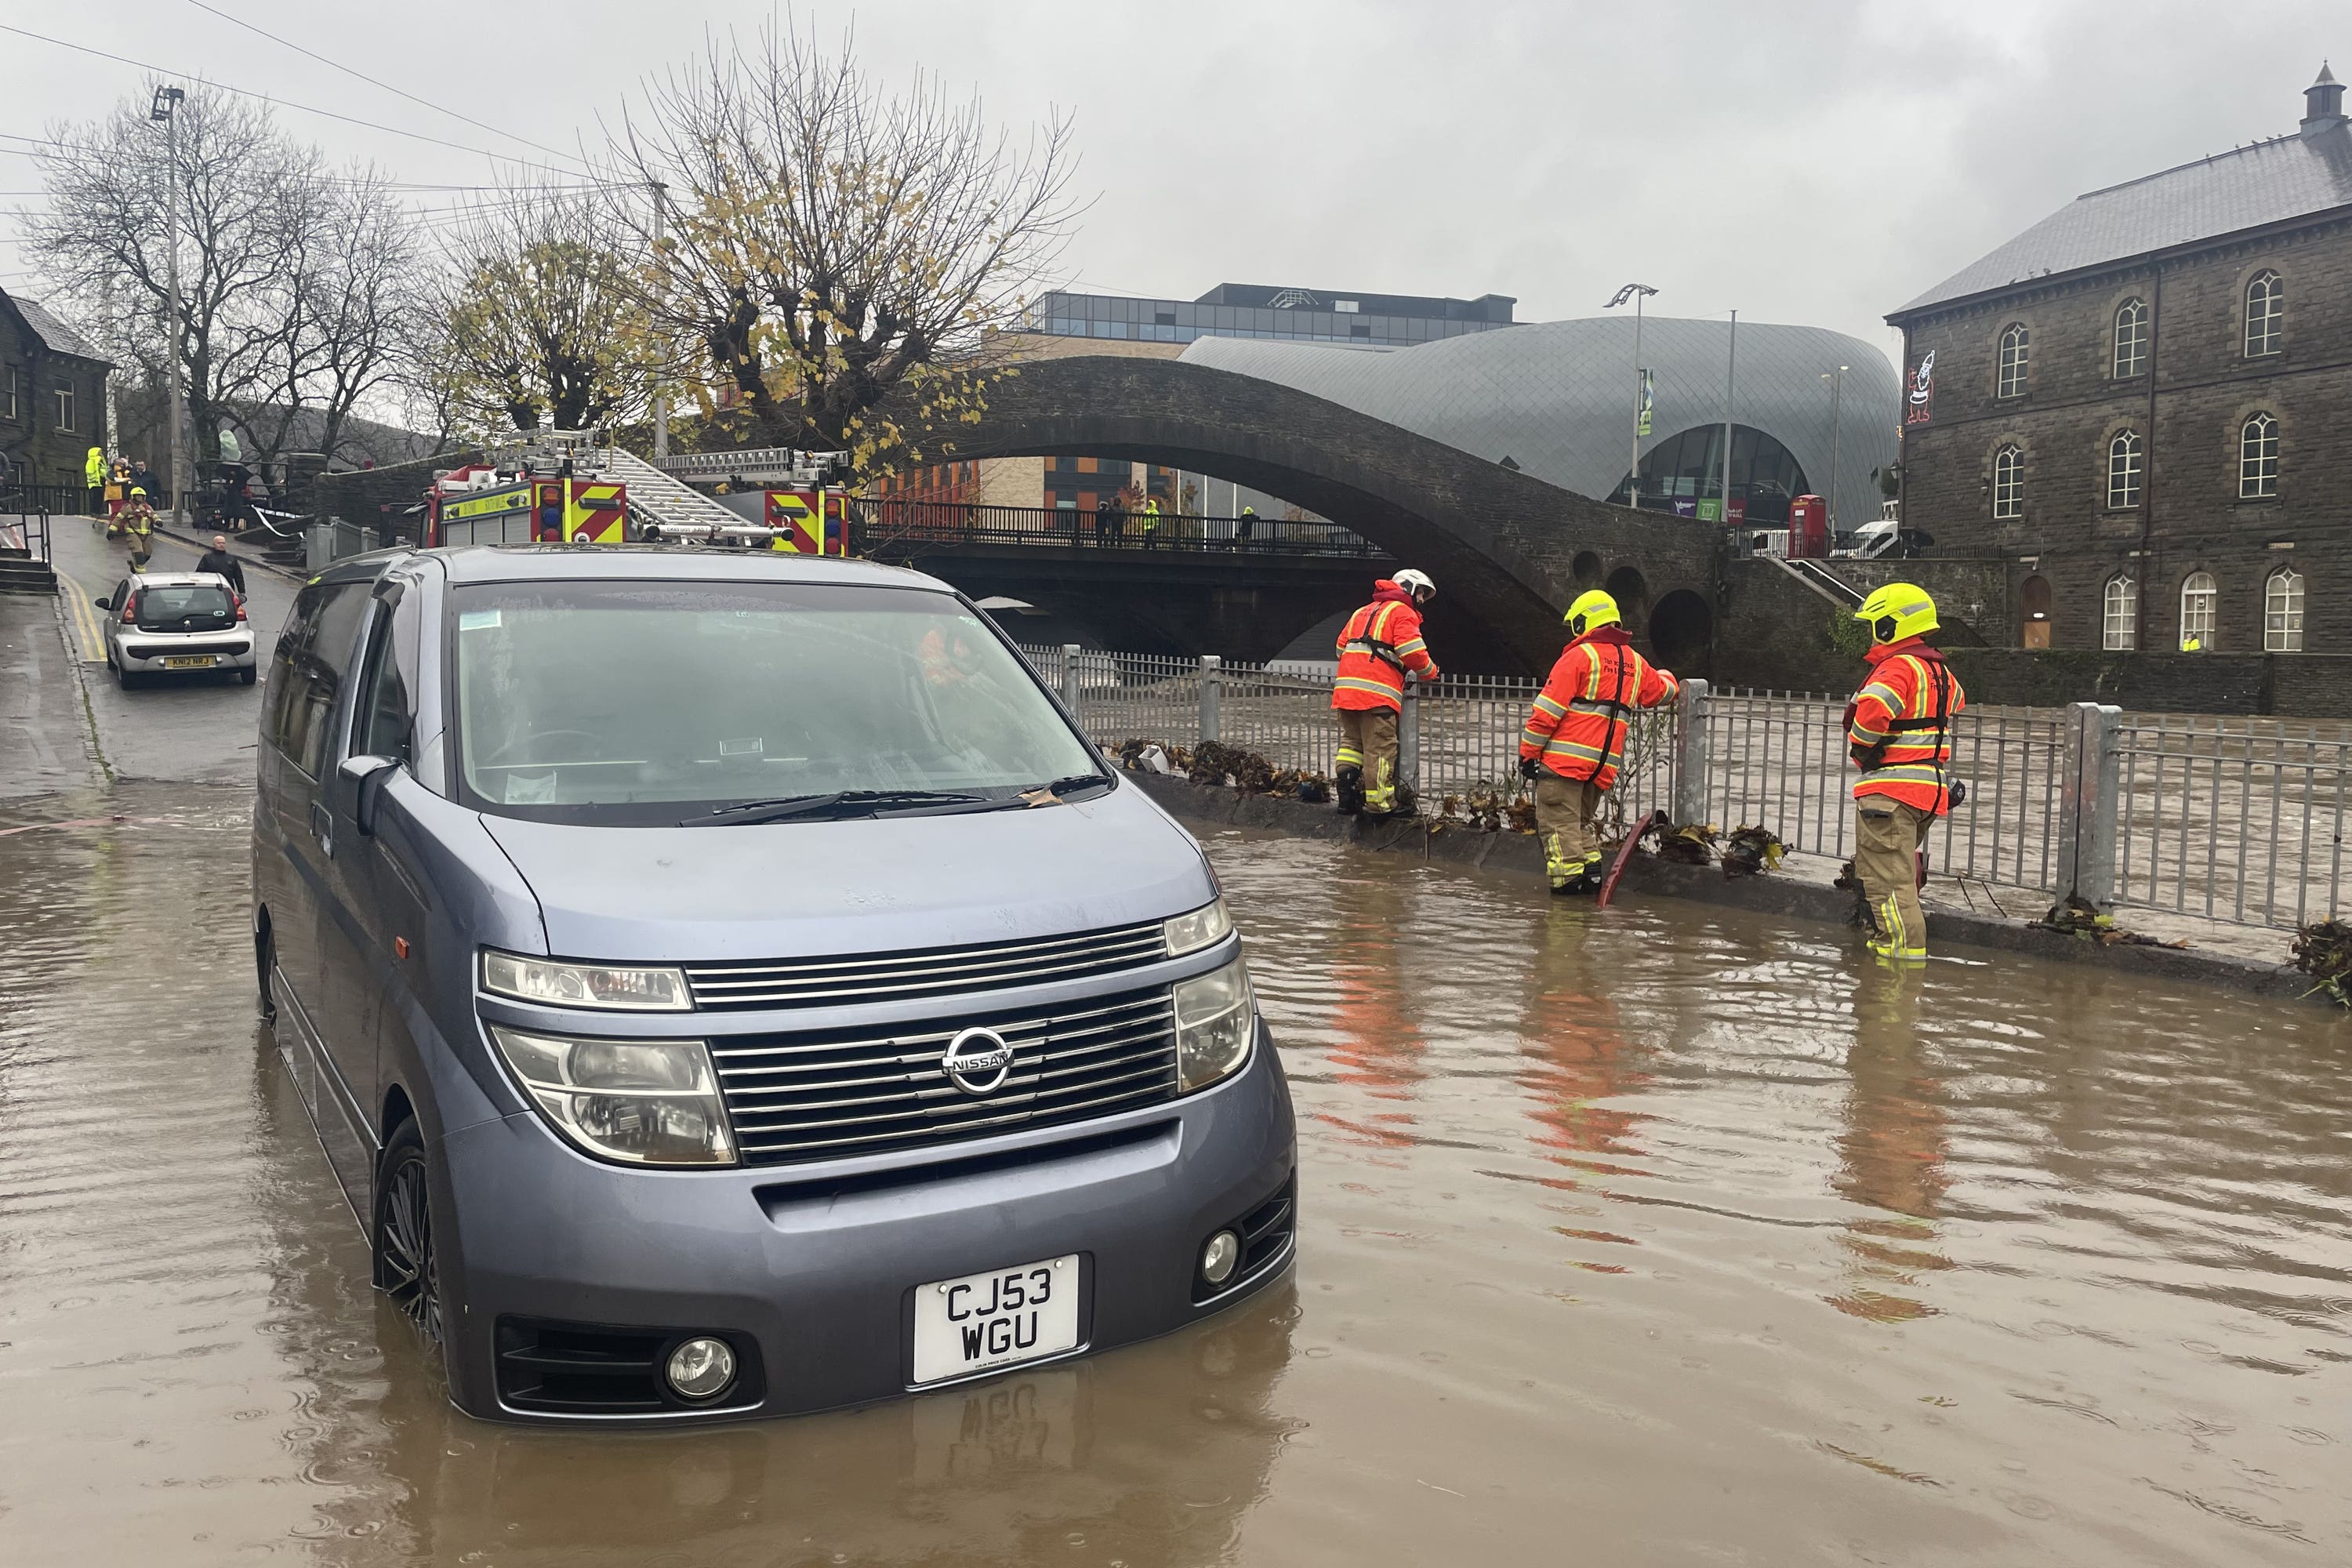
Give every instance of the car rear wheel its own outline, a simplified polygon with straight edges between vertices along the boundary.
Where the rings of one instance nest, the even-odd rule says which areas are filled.
[[[241,684],[247,686],[255,685],[257,679],[257,669],[253,667],[243,667],[236,671],[237,679]]]
[[[114,673],[120,689],[127,690],[138,687],[142,678],[130,671],[118,661],[113,666]]]
[[[442,1339],[441,1299],[425,1148],[415,1121],[412,1118],[397,1128],[382,1158],[374,1230],[374,1281],[431,1344]]]

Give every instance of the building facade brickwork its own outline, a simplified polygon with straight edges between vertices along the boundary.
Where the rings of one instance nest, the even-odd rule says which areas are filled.
[[[2306,158],[2342,183],[2317,196],[2317,210],[1902,310],[1888,318],[1905,331],[1910,384],[1932,353],[1932,401],[1906,429],[1902,462],[1904,521],[1933,537],[1932,553],[1997,557],[2010,564],[2014,594],[2005,616],[1979,626],[1995,645],[2111,651],[2352,652],[2352,446],[2342,435],[2352,416],[2352,130],[2316,106],[2303,132],[2133,184],[2156,191],[2178,177],[2226,178],[2233,156],[2247,181],[2279,180],[2282,160]],[[2081,198],[2083,205],[2156,196],[2119,186]]]
[[[115,449],[107,424],[106,379],[110,367],[89,344],[36,302],[17,300],[0,290],[0,479],[30,484],[79,486],[82,483],[87,452],[93,446]]]

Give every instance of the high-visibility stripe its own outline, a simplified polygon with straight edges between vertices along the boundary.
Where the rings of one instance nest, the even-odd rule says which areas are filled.
[[[1539,695],[1535,700],[1535,707],[1555,718],[1560,718],[1566,716],[1567,709],[1546,695]]]

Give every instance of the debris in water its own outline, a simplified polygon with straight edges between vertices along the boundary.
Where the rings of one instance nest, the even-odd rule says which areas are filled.
[[[1117,753],[1127,769],[1183,775],[1197,783],[1216,784],[1250,793],[1295,797],[1312,803],[1328,803],[1330,798],[1329,781],[1319,773],[1293,768],[1279,768],[1261,754],[1219,742],[1203,742],[1194,749],[1136,739],[1126,741]]]
[[[2294,966],[2315,980],[2314,993],[2324,993],[2341,1005],[2352,1008],[2352,923],[2330,918],[2300,929],[2290,950]]]

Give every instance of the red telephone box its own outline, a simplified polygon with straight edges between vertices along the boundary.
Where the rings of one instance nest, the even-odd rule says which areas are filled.
[[[1792,558],[1825,559],[1829,552],[1828,520],[1826,505],[1822,496],[1807,494],[1796,498],[1790,505],[1788,555]]]

